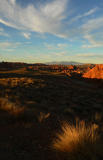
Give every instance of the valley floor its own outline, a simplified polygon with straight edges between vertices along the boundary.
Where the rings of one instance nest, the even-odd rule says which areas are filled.
[[[75,119],[79,119],[99,126],[99,131],[102,136],[103,126],[103,87],[101,81],[92,80],[88,80],[80,78],[73,77],[69,77],[63,74],[39,71],[38,72],[28,71],[17,71],[13,70],[15,71],[0,72],[0,159],[5,160],[9,159],[14,160],[30,160],[60,160],[57,154],[52,148],[52,141],[55,137],[57,131],[59,131],[62,122],[67,121],[72,124],[75,124]],[[60,159],[63,160],[63,157]]]

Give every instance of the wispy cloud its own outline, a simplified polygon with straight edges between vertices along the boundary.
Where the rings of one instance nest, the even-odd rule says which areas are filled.
[[[86,23],[82,25],[81,29],[87,33],[89,33],[93,31],[97,30],[101,28],[103,28],[103,15],[102,17],[92,18],[94,19],[89,19]]]
[[[97,7],[95,8],[93,8],[86,12],[80,15],[78,15],[72,18],[69,22],[69,24],[70,24],[83,18],[91,15],[95,13],[99,8]]]
[[[4,49],[2,50],[9,49],[14,49],[22,44],[18,42],[14,43],[16,42],[0,42],[0,49]]]
[[[64,50],[68,45],[69,44],[63,43],[54,44],[44,43],[44,45],[47,49],[52,50],[59,50],[57,49],[61,50]]]
[[[95,13],[99,8],[97,7],[95,8],[93,8],[87,12],[83,14],[83,17],[89,16]]]
[[[103,47],[103,41],[95,41],[97,40],[93,39],[93,36],[89,34],[85,35],[84,38],[88,40],[89,44],[86,44],[82,45],[82,48],[92,48]]]
[[[0,23],[4,24],[5,25],[10,27],[17,28],[17,26],[16,25],[11,23],[8,21],[6,21],[1,18],[0,19]]]
[[[19,5],[17,4],[15,0],[0,0],[0,23],[2,23],[5,25],[18,29],[24,30],[37,32],[41,33],[45,33],[47,32],[52,34],[57,35],[63,36],[61,32],[62,28],[62,19],[63,21],[66,17],[65,13],[68,0],[63,0],[65,1],[59,0],[54,0],[45,4],[45,5],[42,4],[37,7],[37,8],[33,5],[29,5],[25,8],[23,8]]]
[[[82,24],[80,28],[82,37],[83,38],[87,41],[89,41],[82,45],[82,48],[92,48],[103,47],[103,38],[102,40],[103,32],[103,16],[100,17],[92,18],[88,20],[83,24]],[[98,36],[95,36],[96,35]]]
[[[0,23],[4,24],[4,25],[18,29],[22,32],[24,37],[28,39],[30,39],[30,32],[35,32],[44,34],[45,33],[49,33],[57,36],[63,38],[68,38],[75,37],[79,35],[83,36],[83,35],[92,31],[98,29],[98,27],[102,27],[103,25],[103,17],[95,18],[94,19],[90,17],[89,21],[88,18],[85,23],[80,24],[77,26],[75,25],[76,21],[80,21],[79,20],[92,15],[100,9],[97,7],[91,9],[86,12],[85,12],[74,17],[75,16],[70,16],[72,14],[70,9],[69,11],[69,9],[70,3],[71,5],[71,0],[56,0],[48,1],[44,3],[39,3],[39,5],[29,4],[25,7],[21,7],[17,2],[16,4],[16,0],[0,0]],[[68,17],[69,14],[70,17]],[[66,22],[69,21],[69,23]],[[73,26],[70,25],[74,24],[73,25]],[[67,9],[68,6],[68,11]]]
[[[26,39],[30,39],[31,37],[31,33],[28,33],[22,32],[22,34]]]
[[[11,46],[11,43],[7,42],[0,42],[0,48],[6,48]]]
[[[47,0],[41,4],[41,1],[35,5],[35,0],[33,4],[28,2],[28,5],[22,7],[16,0],[0,0],[0,23],[5,25],[19,30],[19,32],[11,33],[11,38],[15,34],[19,33],[17,36],[19,41],[22,35],[25,39],[28,39],[21,43],[23,44],[13,41],[11,43],[7,37],[11,30],[6,33],[5,29],[9,27],[0,28],[0,36],[5,36],[6,42],[0,42],[0,50],[5,52],[8,51],[9,53],[15,50],[19,53],[25,50],[29,53],[28,54],[29,60],[33,60],[31,54],[32,50],[36,52],[36,50],[41,52],[43,54],[38,54],[34,53],[34,59],[41,60],[41,61],[46,59],[51,60],[51,59],[55,60],[55,58],[59,58],[64,60],[76,59],[87,59],[91,58],[98,59],[103,57],[102,54],[89,53],[79,54],[76,55],[78,45],[80,50],[85,50],[86,48],[92,50],[91,48],[96,48],[103,47],[103,33],[103,19],[103,15],[99,12],[101,12],[99,7],[92,8],[88,11],[87,5],[84,10],[78,11],[78,7],[73,9],[72,0]],[[41,46],[36,46],[34,42],[39,38],[35,36],[40,36],[40,42]],[[55,36],[67,39],[62,39],[62,41],[58,40]],[[72,43],[72,46],[69,51],[69,47]],[[24,51],[22,55],[23,59],[26,55],[24,57]],[[71,10],[75,11],[72,15]],[[42,42],[41,37],[44,37],[43,41]],[[97,36],[93,35],[97,32]],[[47,41],[46,37],[49,37],[48,41]],[[51,37],[51,35],[56,35],[54,36]],[[33,39],[34,37],[34,41],[32,41]],[[49,34],[44,33],[50,33]]]

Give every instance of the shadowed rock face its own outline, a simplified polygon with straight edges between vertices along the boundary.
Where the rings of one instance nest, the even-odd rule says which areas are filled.
[[[91,69],[87,72],[83,74],[83,77],[86,78],[90,78],[103,79],[103,64],[98,64],[93,68]]]

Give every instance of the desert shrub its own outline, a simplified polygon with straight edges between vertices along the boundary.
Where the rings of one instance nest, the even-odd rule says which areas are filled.
[[[53,141],[53,145],[52,143],[53,149],[55,149],[58,153],[59,154],[63,153],[64,156],[66,156],[65,159],[69,160],[96,160],[103,156],[102,152],[100,148],[101,148],[101,144],[99,140],[99,136],[97,130],[97,125],[85,125],[87,124],[83,121],[76,123],[76,125],[71,125],[65,122],[63,123],[62,127],[62,131],[58,133],[57,133],[56,137]]]

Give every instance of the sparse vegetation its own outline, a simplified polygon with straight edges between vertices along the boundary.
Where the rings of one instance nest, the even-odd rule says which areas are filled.
[[[60,153],[61,151],[65,155],[67,160],[85,160],[89,159],[90,160],[95,160],[99,159],[99,156],[103,156],[101,148],[100,138],[97,131],[98,127],[98,126],[94,124],[95,125],[85,125],[87,124],[83,121],[76,123],[76,125],[71,125],[67,123],[63,123],[62,127],[62,131],[59,133],[57,133],[57,137],[53,142],[53,148],[59,152]]]
[[[36,159],[41,160],[54,160],[75,160],[75,156],[77,160],[92,160],[103,159],[102,148],[102,143],[103,127],[103,89],[102,80],[100,84],[95,80],[87,80],[80,77],[81,73],[86,71],[88,67],[83,66],[81,67],[71,66],[45,65],[39,64],[29,66],[29,65],[24,64],[21,68],[19,63],[16,68],[15,66],[16,64],[9,65],[9,68],[4,66],[7,64],[2,64],[2,70],[0,72],[0,143],[0,158],[6,160],[9,156],[11,160],[18,159],[32,160]],[[68,121],[71,125],[64,123],[62,127],[62,131],[58,133],[60,126],[60,121]],[[73,125],[77,116],[82,122]],[[53,146],[52,150],[49,146],[53,140]],[[57,137],[55,140],[55,133],[57,133]],[[90,123],[95,125],[86,125]]]

